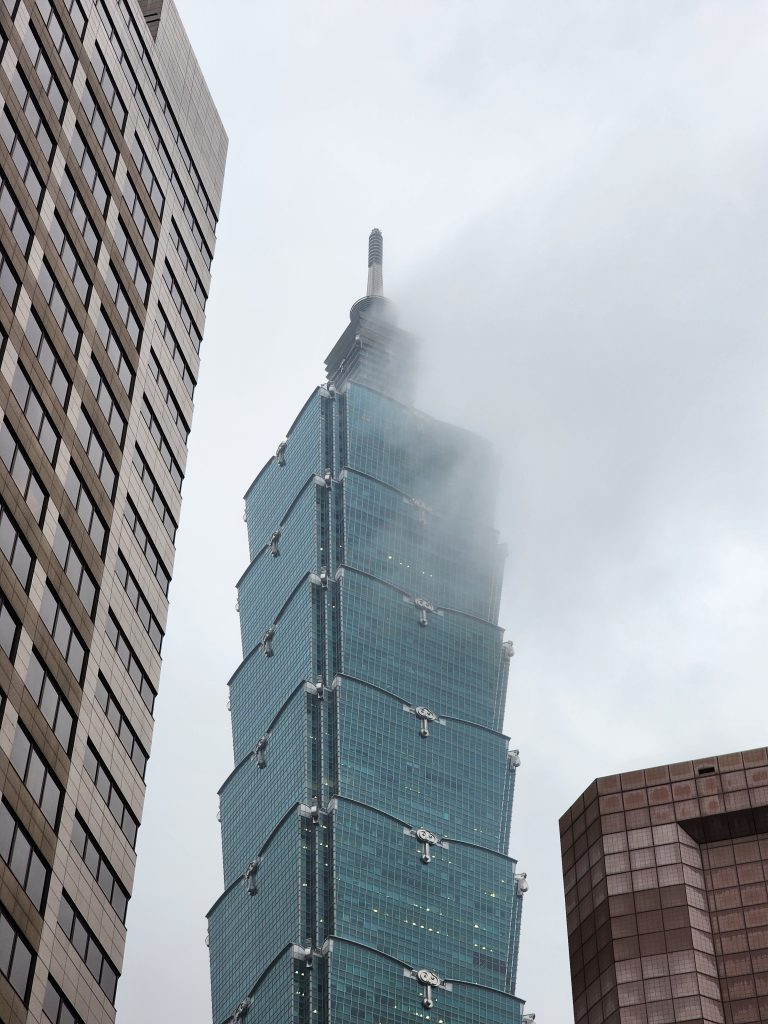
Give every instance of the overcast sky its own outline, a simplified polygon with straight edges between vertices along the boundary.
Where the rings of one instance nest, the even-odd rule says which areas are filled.
[[[323,358],[347,323],[348,307],[365,289],[367,231],[376,224],[385,235],[385,291],[401,307],[401,323],[423,338],[422,407],[490,437],[500,454],[502,490],[497,519],[509,552],[502,620],[516,646],[506,727],[521,755],[511,849],[531,882],[525,903],[518,989],[541,1024],[572,1021],[557,818],[597,775],[765,744],[768,598],[768,290],[766,286],[768,122],[768,8],[764,2],[439,0],[177,0],[228,133],[230,146],[176,563],[123,978],[118,989],[118,1024],[210,1023],[205,913],[222,890],[216,791],[232,767],[226,682],[240,661],[235,584],[248,562],[242,495],[322,376]]]

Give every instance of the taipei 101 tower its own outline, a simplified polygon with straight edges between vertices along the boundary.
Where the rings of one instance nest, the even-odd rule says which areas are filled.
[[[518,753],[501,731],[512,646],[497,623],[504,557],[492,520],[494,473],[487,442],[414,409],[414,340],[396,325],[392,306],[382,295],[382,235],[375,229],[369,239],[367,295],[352,306],[349,324],[326,358],[327,381],[314,391],[245,496],[251,562],[238,584],[243,661],[229,682],[235,768],[219,790],[225,890],[208,914],[213,1024],[521,1024],[524,1005],[514,992],[525,877],[507,854]]]

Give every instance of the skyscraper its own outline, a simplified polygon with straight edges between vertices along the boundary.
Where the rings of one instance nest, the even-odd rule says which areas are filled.
[[[766,1024],[768,1016],[768,749],[760,748],[700,760],[682,762],[596,779],[560,820],[573,994],[576,1024]]]
[[[0,4],[0,166],[0,705],[0,1021],[65,1023],[113,1021],[150,744],[177,524],[227,140],[172,0],[3,0]]]
[[[507,854],[517,755],[501,732],[511,648],[497,623],[504,556],[492,525],[493,471],[487,445],[469,433],[421,414],[411,404],[414,379],[413,340],[395,325],[391,306],[382,296],[382,238],[376,229],[369,239],[368,295],[353,306],[348,326],[326,359],[327,383],[315,390],[245,497],[251,563],[238,584],[243,660],[229,684],[235,768],[220,790],[225,891],[209,913],[213,1021],[257,1024],[396,1024],[423,1020],[456,1024],[517,1024],[523,1002],[514,993],[524,880]]]

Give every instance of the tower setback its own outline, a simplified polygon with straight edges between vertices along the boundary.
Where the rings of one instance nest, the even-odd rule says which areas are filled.
[[[315,390],[245,497],[251,563],[238,583],[243,660],[229,683],[235,768],[220,790],[225,891],[208,914],[214,1023],[262,1024],[400,1024],[422,1020],[452,1024],[517,1024],[523,1003],[514,993],[524,877],[507,854],[517,755],[501,731],[511,650],[498,624],[503,555],[491,518],[494,472],[487,445],[477,437],[421,413],[410,404],[414,378],[413,339],[396,326],[391,306],[382,296],[382,235],[374,230],[369,245],[368,294],[351,308],[350,324],[326,359],[328,382]]]

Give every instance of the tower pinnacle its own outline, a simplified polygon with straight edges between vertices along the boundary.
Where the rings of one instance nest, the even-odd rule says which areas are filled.
[[[383,237],[381,232],[378,228],[374,228],[369,235],[368,252],[368,267],[367,296],[383,296]]]

